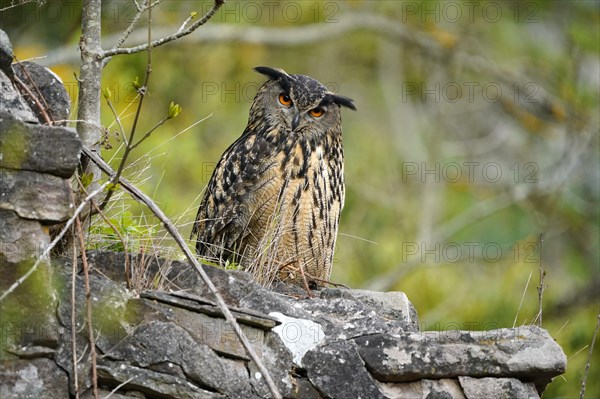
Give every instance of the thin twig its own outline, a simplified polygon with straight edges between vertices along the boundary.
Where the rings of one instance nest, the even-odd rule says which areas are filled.
[[[591,360],[596,339],[600,326],[600,316],[598,314],[596,327],[593,335],[592,340],[589,351],[586,365],[584,373],[582,380],[582,383],[580,391],[580,399],[584,399],[586,387],[587,378],[590,366]]]
[[[36,1],[37,0],[22,0],[18,2],[17,2],[5,7],[1,8],[0,7],[0,12],[16,7],[21,6],[28,3]]]
[[[542,327],[543,296],[543,294],[545,287],[545,280],[546,272],[543,267],[542,258],[542,254],[543,234],[540,234],[539,241],[539,286],[537,287],[538,295],[538,301],[539,307],[537,319],[538,319],[538,326]]]
[[[135,376],[126,380],[120,384],[115,387],[108,395],[103,398],[104,399],[108,399],[121,388],[136,378],[136,376]]]
[[[46,110],[40,101],[24,82],[16,75],[14,77],[15,81],[19,86],[22,89],[26,92],[31,100],[35,103],[37,108],[40,112],[44,118],[45,122],[49,125],[53,125],[52,118],[47,114]]]
[[[99,399],[97,377],[95,339],[93,325],[93,317],[91,297],[91,291],[89,281],[89,269],[88,265],[84,238],[79,215],[75,216],[75,225],[79,242],[82,259],[82,263],[84,275],[85,290],[87,314],[87,320],[90,350],[92,375],[93,395],[94,399]]]
[[[75,240],[72,241],[73,246],[72,257],[72,275],[71,282],[72,286],[71,293],[71,328],[72,350],[73,373],[74,379],[74,383],[75,399],[79,399],[79,391],[77,359],[77,346],[76,339],[77,335],[76,322],[76,297],[75,293],[77,268],[77,254]]]
[[[134,137],[139,120],[144,100],[146,96],[150,77],[152,70],[151,66],[152,58],[151,60],[152,47],[151,42],[152,8],[148,8],[147,49],[147,61],[146,72],[144,82],[142,87],[138,89],[140,97],[128,140],[126,140],[126,146],[115,176],[111,180],[114,186],[121,176],[129,155],[133,148],[139,144],[139,142],[134,146],[132,145]],[[105,208],[112,196],[115,190],[115,186],[110,188],[100,206],[101,210]],[[142,140],[150,134],[147,133]]]
[[[150,47],[157,47],[190,34],[208,21],[224,3],[224,0],[215,0],[213,7],[200,19],[183,31],[158,39],[154,41],[130,48],[117,48],[105,51],[101,54],[101,58],[106,58],[121,54],[132,54],[145,51]]]
[[[249,356],[253,360],[263,377],[271,393],[272,397],[277,398],[282,397],[268,371],[261,360],[257,355],[241,328],[230,311],[218,290],[190,250],[179,232],[172,222],[156,204],[153,200],[122,176],[119,180],[120,185],[136,200],[146,205],[163,224],[168,233],[172,236],[187,258],[215,298],[216,303],[227,321],[231,325],[244,347]],[[116,172],[96,154],[84,146],[82,151],[105,173],[111,177],[114,177]]]
[[[109,98],[106,98],[106,102],[113,115],[118,126],[120,131],[121,137],[122,137],[125,144],[125,146],[129,144],[122,125],[121,119]]]
[[[66,223],[62,229],[50,244],[47,246],[33,265],[23,276],[18,279],[4,292],[0,296],[0,302],[16,289],[28,278],[34,273],[42,262],[47,259],[51,251],[58,243],[69,229],[75,220],[75,219],[83,210],[91,199],[103,191],[110,182],[107,181],[87,196],[76,209],[73,215]],[[89,153],[93,153],[91,151],[86,148]]]
[[[135,143],[130,145],[130,150],[134,149],[138,146],[153,133],[156,129],[164,124],[169,118],[170,117],[165,117],[162,119],[149,130],[145,133],[146,134]]]
[[[189,23],[189,22],[195,18],[197,14],[196,12],[192,12],[188,18],[186,19],[178,30],[177,33],[178,33],[182,32]]]
[[[126,29],[118,40],[113,48],[113,50],[121,47],[125,41],[133,31],[143,13],[147,10],[159,4],[163,0],[158,0],[153,3],[148,5],[149,1],[147,1],[145,6],[141,7],[140,8],[136,1],[137,12],[132,19],[131,23]]]
[[[20,60],[13,54],[13,58],[15,59],[17,68],[20,68],[23,74],[31,85],[37,94],[36,96],[29,90],[28,86],[23,83],[15,74],[14,79],[23,87],[31,97],[49,125],[53,125],[53,118],[48,115],[46,111],[50,108],[45,98],[34,80],[28,70],[24,66]]]

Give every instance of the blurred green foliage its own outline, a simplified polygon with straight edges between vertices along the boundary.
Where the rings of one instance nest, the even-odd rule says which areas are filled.
[[[359,112],[343,111],[347,193],[332,280],[354,287],[405,291],[418,309],[423,329],[487,329],[533,323],[538,311],[539,264],[546,270],[543,323],[570,358],[566,375],[552,383],[544,397],[577,397],[599,308],[599,234],[600,162],[599,157],[600,15],[597,1],[452,2],[388,1],[295,1],[289,2],[229,1],[206,26],[185,38],[153,50],[152,76],[138,132],[140,136],[165,116],[172,100],[183,110],[136,149],[126,175],[141,184],[188,235],[202,192],[220,155],[243,131],[252,97],[264,78],[251,71],[254,66],[266,65],[313,76],[333,90],[354,99]],[[57,12],[57,2],[47,1],[41,8],[32,3],[0,13],[3,29],[7,29],[20,59],[62,52],[69,55],[53,69],[62,76],[75,104],[80,1],[65,2]],[[106,67],[101,85],[106,87],[127,131],[133,119],[136,95],[132,82],[145,76],[146,55],[115,56]],[[212,3],[204,1],[166,1],[153,11],[154,35],[175,32],[191,12],[205,13]],[[133,1],[103,1],[104,48],[111,47],[134,15]],[[152,219],[140,207],[120,197],[110,215],[124,232]],[[103,103],[103,120],[112,148],[103,154],[116,168],[122,146],[114,116]],[[600,363],[597,348],[591,364],[586,397],[600,397]],[[390,24],[366,27],[335,32],[350,17],[367,19],[374,15]],[[275,27],[296,32],[297,43],[276,42]],[[258,30],[266,30],[266,41],[251,40]],[[242,35],[230,40],[228,29],[238,29]],[[323,33],[307,35],[303,29],[316,29]],[[140,38],[147,35],[142,17]],[[126,46],[141,43],[132,39]]]

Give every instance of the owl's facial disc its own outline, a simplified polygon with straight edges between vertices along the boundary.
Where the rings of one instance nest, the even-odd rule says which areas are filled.
[[[333,103],[353,110],[357,110],[352,99],[329,92],[326,87],[316,80],[308,76],[296,74],[290,75],[283,70],[262,66],[254,68],[257,72],[267,76],[272,80],[277,81],[281,87],[291,98],[298,109],[306,110],[317,107],[321,102],[328,103]]]
[[[326,106],[318,105],[308,110],[298,109],[291,97],[283,90],[278,96],[279,105],[283,108],[285,114],[291,126],[291,130],[295,131],[299,128],[312,122],[312,120],[321,118],[326,112]]]

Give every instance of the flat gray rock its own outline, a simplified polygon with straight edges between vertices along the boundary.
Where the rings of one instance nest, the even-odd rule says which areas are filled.
[[[82,145],[75,130],[70,128],[54,126],[35,125],[27,124],[4,112],[0,112],[0,168],[15,169],[40,172],[50,174],[64,178],[70,178],[78,167]]]
[[[447,379],[431,380],[426,379],[409,383],[381,383],[379,384],[387,399],[433,399],[437,398],[444,399],[466,399],[458,380],[454,379]]]
[[[19,78],[22,83],[28,87],[29,91],[22,91],[22,96],[36,116],[41,124],[47,124],[46,116],[52,121],[63,121],[68,119],[70,110],[70,98],[62,82],[58,76],[48,68],[32,62],[24,61],[12,65],[15,76]],[[30,97],[31,93],[36,96],[35,100]],[[44,108],[42,113],[40,105]],[[66,122],[59,122],[63,124]]]
[[[97,367],[99,383],[115,386],[124,381],[128,381],[122,388],[128,390],[139,391],[151,397],[157,397],[167,399],[210,399],[225,398],[227,397],[216,392],[211,392],[188,381],[184,378],[161,372],[134,366],[120,362],[102,361]]]
[[[5,399],[39,398],[56,399],[63,399],[69,397],[67,386],[67,374],[54,362],[48,359],[38,358],[40,359],[23,360],[19,359],[0,362],[0,398]]]
[[[0,168],[0,209],[12,210],[21,218],[38,220],[46,222],[59,222],[67,220],[73,212],[70,195],[71,190],[69,181],[52,175],[26,171],[18,171]]]
[[[459,380],[467,399],[492,398],[499,398],[504,397],[514,399],[538,399],[539,396],[533,383],[524,383],[515,378],[475,378],[460,376]]]
[[[13,211],[0,209],[0,256],[4,256],[4,261],[8,264],[16,264],[27,258],[38,257],[45,246],[50,243],[50,239],[38,222],[26,219],[19,218],[17,214]],[[3,272],[3,278],[8,281],[13,280],[8,277],[8,272]]]
[[[456,378],[460,376],[483,377],[511,377],[534,381],[538,390],[543,390],[552,377],[564,372],[566,368],[566,358],[561,348],[549,335],[546,331],[535,326],[526,326],[512,329],[502,329],[487,331],[456,331],[407,333],[394,335],[386,334],[377,334],[355,338],[358,349],[368,368],[377,379],[384,382],[407,382],[422,379]]]
[[[344,399],[351,398],[375,399],[384,397],[376,382],[366,369],[357,351],[356,346],[352,341],[337,341],[311,350],[304,356],[303,363],[307,370],[308,378],[315,387],[327,397]]]
[[[313,292],[313,298],[286,295],[270,291],[257,285],[244,272],[231,272],[206,266],[205,269],[227,301],[244,332],[285,398],[428,398],[460,399],[482,397],[518,397],[523,394],[535,398],[552,378],[564,371],[566,360],[562,351],[545,330],[533,326],[485,331],[416,332],[410,304],[402,293],[376,293],[343,289],[329,289]],[[271,398],[262,375],[253,363],[203,285],[185,263],[155,259],[144,260],[145,270],[152,274],[163,269],[163,277],[175,285],[179,292],[147,291],[133,297],[121,284],[106,277],[123,280],[124,254],[90,251],[88,257],[95,315],[101,318],[103,327],[96,334],[101,380],[105,386],[114,387],[135,376],[136,382],[128,382],[120,392],[137,391],[156,397],[196,397]],[[70,334],[70,259],[66,259],[61,277],[67,280],[58,313],[67,338]],[[78,307],[76,317],[78,357],[84,356],[80,364],[90,364],[83,351],[87,344],[84,307]],[[53,357],[64,370],[69,370],[72,357],[69,340],[64,339]],[[80,369],[80,388],[89,389],[89,369]],[[84,303],[83,280],[77,276],[76,303]],[[20,356],[30,356],[34,352],[45,356],[49,351],[30,351]],[[143,261],[138,255],[131,255],[132,262]]]
[[[11,64],[13,59],[13,50],[12,45],[8,36],[1,28],[0,30],[0,70],[5,72],[10,71],[12,72],[11,68]]]
[[[29,123],[39,123],[38,119],[34,113],[30,108],[14,85],[12,81],[4,71],[0,70],[0,92],[2,96],[2,101],[0,101],[0,112],[7,113],[20,120]],[[12,69],[11,71],[8,73],[12,73]]]
[[[250,395],[251,391],[249,386],[244,390],[243,380],[231,378],[236,375],[236,370],[226,367],[227,363],[222,363],[221,358],[208,347],[195,341],[187,331],[173,323],[156,321],[142,324],[116,346],[103,355],[106,359],[122,361],[138,367],[149,368],[180,378],[187,379],[200,387],[216,392],[232,394],[236,393]]]

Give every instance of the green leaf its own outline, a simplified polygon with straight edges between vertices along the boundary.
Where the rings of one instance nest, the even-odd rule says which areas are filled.
[[[181,112],[181,108],[180,105],[171,101],[169,107],[168,115],[168,119],[171,119],[175,117]]]

